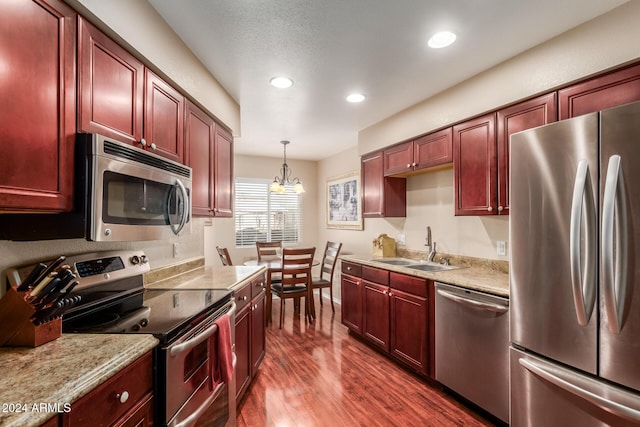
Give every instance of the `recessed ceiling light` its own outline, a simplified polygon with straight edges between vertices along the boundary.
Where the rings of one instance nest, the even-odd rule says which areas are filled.
[[[450,45],[456,40],[456,36],[453,32],[443,31],[435,34],[430,38],[428,42],[428,46],[432,48],[442,48]]]
[[[270,84],[275,87],[280,88],[288,88],[292,86],[293,82],[292,80],[286,77],[274,77],[270,79]]]
[[[359,103],[365,100],[366,97],[363,95],[358,93],[355,93],[348,95],[346,98],[347,101],[353,103]]]

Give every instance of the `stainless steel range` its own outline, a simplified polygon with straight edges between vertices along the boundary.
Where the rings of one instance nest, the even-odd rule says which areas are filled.
[[[150,270],[147,257],[140,251],[117,251],[85,254],[69,257],[64,262],[77,278],[78,283],[68,297],[80,296],[80,302],[63,315],[63,332],[100,333],[152,334],[161,341],[154,351],[155,376],[154,383],[156,402],[156,424],[170,426],[222,426],[235,424],[235,387],[233,376],[226,374],[224,367],[225,356],[235,358],[231,344],[222,341],[218,323],[226,313],[229,317],[229,324],[232,337],[235,313],[235,305],[232,292],[225,289],[197,290],[146,290],[143,286],[143,274]],[[19,286],[35,266],[26,266],[6,270],[11,286]]]

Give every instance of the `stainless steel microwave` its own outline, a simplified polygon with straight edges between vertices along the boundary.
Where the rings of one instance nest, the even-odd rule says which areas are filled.
[[[182,234],[189,234],[191,230],[190,214],[191,210],[190,198],[192,182],[191,168],[97,134],[78,136],[85,139],[84,143],[89,149],[86,154],[89,165],[89,186],[90,190],[88,239],[96,241],[124,241],[159,240]]]
[[[127,144],[116,141],[102,135],[81,133],[76,136],[74,210],[68,213],[40,214],[0,214],[0,240],[41,240],[67,238],[83,238],[94,241],[129,241],[160,240],[191,233],[191,209],[192,171],[189,167]]]

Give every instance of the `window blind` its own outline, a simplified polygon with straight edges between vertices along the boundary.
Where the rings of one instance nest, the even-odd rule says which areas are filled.
[[[293,185],[286,186],[287,192],[282,194],[269,192],[269,188],[271,184],[271,180],[244,178],[236,178],[235,185],[235,205],[234,209],[235,223],[235,233],[236,247],[244,247],[255,246],[255,242],[281,241],[286,245],[292,246],[300,243],[302,223],[301,196],[293,192]]]

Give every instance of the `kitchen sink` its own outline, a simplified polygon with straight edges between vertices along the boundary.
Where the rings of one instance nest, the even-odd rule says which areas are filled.
[[[456,269],[461,268],[456,266],[446,265],[434,263],[420,263],[422,264],[405,265],[406,268],[409,268],[422,271],[440,271]]]

